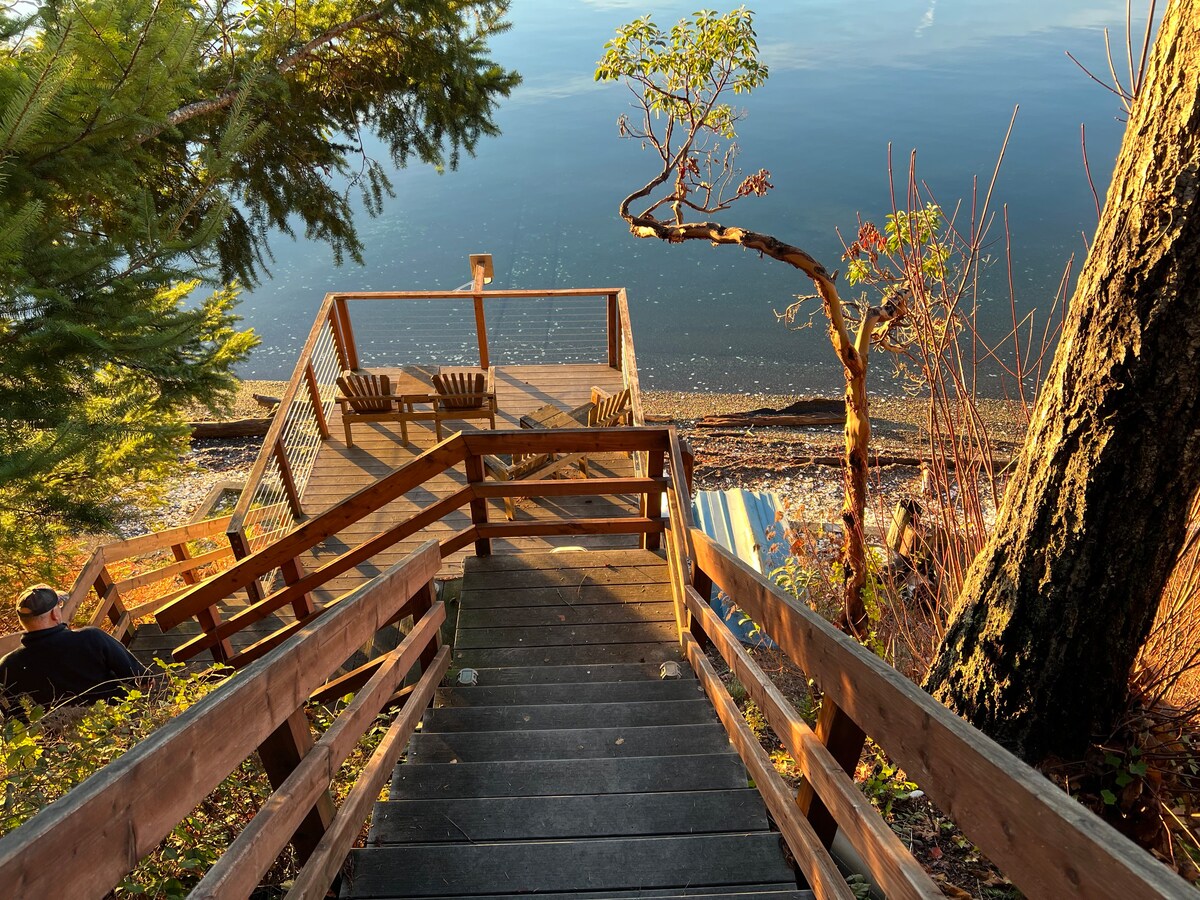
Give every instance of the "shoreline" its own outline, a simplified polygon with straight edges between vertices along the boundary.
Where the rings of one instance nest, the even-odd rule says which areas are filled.
[[[675,424],[696,455],[696,490],[743,489],[775,492],[789,510],[803,510],[806,521],[839,522],[842,498],[841,456],[845,448],[842,425],[700,427],[697,419],[767,407],[782,408],[806,396],[774,393],[755,394],[649,390],[642,393],[644,415]],[[872,440],[871,495],[868,524],[881,524],[896,498],[910,493],[918,476],[917,460],[928,456],[927,405],[921,398],[871,397]],[[146,517],[161,525],[179,524],[189,517],[215,483],[247,477],[262,438],[195,438],[183,460],[189,470],[167,488],[165,506]],[[988,428],[998,460],[1012,458],[1019,450],[1026,428],[1020,405],[1016,401],[978,400],[979,415]],[[200,422],[260,417],[266,412],[252,395],[280,396],[288,382],[251,380],[240,382],[237,395],[219,418],[194,412]]]

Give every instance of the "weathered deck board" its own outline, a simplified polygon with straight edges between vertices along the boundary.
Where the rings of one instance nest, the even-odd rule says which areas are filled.
[[[719,724],[699,724],[573,728],[473,733],[425,733],[414,735],[408,760],[415,763],[491,762],[517,757],[523,759],[560,759],[566,756],[577,759],[644,757],[659,755],[677,756],[724,751],[728,745],[728,735]]]
[[[470,843],[398,846],[360,850],[354,881],[356,897],[389,896],[397,879],[403,879],[406,895],[460,897],[494,891],[498,886],[519,892],[583,889],[598,890],[655,887],[675,887],[690,884],[735,886],[763,881],[777,882],[789,875],[775,833],[761,832],[592,839],[571,841]]]
[[[811,899],[809,891],[798,890],[757,791],[749,790],[746,770],[689,669],[676,680],[659,680],[658,661],[680,660],[671,603],[645,601],[669,595],[667,569],[661,558],[645,550],[529,553],[468,559],[460,607],[455,662],[477,669],[478,685],[440,689],[438,708],[428,711],[391,783],[388,801],[377,805],[368,848],[354,852],[342,897],[510,897],[530,893],[561,898],[683,897]],[[565,597],[588,579],[603,579],[589,588],[589,603],[574,604]]]
[[[666,833],[683,827],[690,833],[767,830],[768,821],[756,792],[750,788],[721,791],[699,791],[687,792],[415,801],[403,804],[379,804],[369,842],[371,846],[405,843],[496,841],[500,840],[649,835]]]

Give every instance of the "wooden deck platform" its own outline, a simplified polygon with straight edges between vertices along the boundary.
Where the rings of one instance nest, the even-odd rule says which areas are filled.
[[[795,872],[787,865],[762,803],[700,686],[679,654],[666,563],[656,554],[641,550],[524,553],[467,559],[453,666],[478,672],[478,686],[444,688],[409,745],[408,759],[396,769],[387,801],[377,804],[367,849],[355,851],[341,895],[348,898],[445,897],[509,898],[532,893],[544,898],[757,897],[796,900],[813,896],[797,887]],[[660,664],[680,662],[681,678],[662,680]]]
[[[398,423],[357,424],[354,428],[354,447],[346,447],[339,413],[328,423],[332,437],[323,443],[302,496],[305,513],[312,515],[320,513],[434,445],[433,423],[409,423],[410,445],[401,442]],[[518,429],[520,417],[550,403],[568,410],[588,402],[592,385],[613,393],[623,387],[621,372],[605,365],[496,366],[497,429]],[[460,466],[350,526],[339,538],[318,546],[302,563],[311,569],[353,544],[379,533],[461,488],[466,482],[466,474]],[[322,602],[360,586],[431,537],[441,539],[471,524],[466,510],[449,516],[376,556],[371,562],[341,576],[313,595]],[[635,498],[580,497],[517,502],[517,520],[636,514]],[[638,538],[624,535],[602,535],[583,537],[534,537],[493,541],[493,550],[497,555],[519,550],[546,550],[565,545],[599,548],[636,547]],[[592,468],[597,475],[628,476],[634,471],[628,456],[613,454],[592,457]],[[435,369],[411,367],[371,369],[392,375],[403,373],[430,380]],[[463,561],[471,552],[467,549],[448,558],[442,577],[454,577],[461,573]],[[485,421],[446,422],[449,429],[466,431],[489,427]],[[496,500],[489,502],[489,517],[496,522],[504,519],[503,502]]]

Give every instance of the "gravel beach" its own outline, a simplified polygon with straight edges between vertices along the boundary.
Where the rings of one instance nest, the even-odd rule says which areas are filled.
[[[644,413],[651,422],[674,422],[696,453],[696,485],[698,489],[740,488],[776,492],[790,509],[802,509],[806,522],[833,522],[839,519],[842,494],[840,459],[844,440],[841,425],[794,427],[702,427],[696,422],[703,417],[767,408],[782,409],[800,398],[793,395],[758,395],[656,391],[643,392]],[[911,490],[918,476],[917,460],[928,455],[927,409],[923,401],[908,398],[872,397],[872,490],[875,500],[868,511],[868,526],[881,523],[881,510],[891,508],[894,498]],[[215,484],[227,480],[242,480],[248,475],[262,439],[256,438],[193,439],[184,474],[168,488],[164,509],[150,515],[154,527],[167,527],[187,520]],[[1010,401],[980,400],[980,414],[988,424],[998,460],[1005,461],[1018,451],[1026,428],[1019,404]],[[252,395],[280,396],[286,383],[274,381],[244,381],[233,403],[218,416],[197,410],[196,421],[263,417],[265,410]]]

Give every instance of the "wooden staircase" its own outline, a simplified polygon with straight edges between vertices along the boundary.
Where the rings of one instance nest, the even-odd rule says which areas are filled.
[[[387,800],[377,804],[367,848],[354,852],[342,897],[512,897],[534,893],[543,898],[736,897],[810,898],[788,865],[759,793],[748,785],[746,771],[691,670],[681,659],[674,628],[667,567],[662,558],[645,550],[600,553],[550,553],[469,559],[460,607],[455,666],[476,670],[479,685],[442,688],[394,775]],[[663,663],[677,663],[677,678],[659,678]]]

